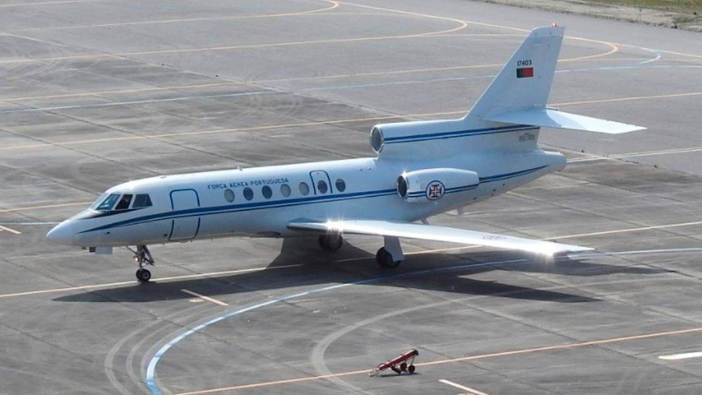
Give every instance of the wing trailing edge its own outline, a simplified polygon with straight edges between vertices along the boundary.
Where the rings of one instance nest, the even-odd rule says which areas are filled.
[[[329,221],[325,222],[305,221],[293,221],[288,224],[288,228],[292,230],[303,231],[327,232],[380,236],[416,239],[447,242],[470,245],[476,245],[522,251],[549,256],[560,253],[590,251],[592,248],[515,237],[447,227],[371,220],[351,220],[349,221]]]

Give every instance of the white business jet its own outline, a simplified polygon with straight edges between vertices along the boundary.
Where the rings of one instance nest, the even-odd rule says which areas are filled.
[[[142,282],[148,281],[152,275],[144,266],[155,263],[146,245],[238,236],[269,237],[297,237],[317,233],[322,249],[333,251],[341,248],[344,234],[383,236],[384,243],[375,256],[379,265],[389,268],[397,267],[403,259],[400,238],[440,241],[525,251],[545,255],[583,251],[589,248],[426,224],[425,218],[498,195],[565,167],[566,159],[561,153],[542,151],[537,144],[540,127],[580,130],[614,134],[643,129],[635,126],[561,112],[546,106],[565,29],[554,25],[533,30],[465,117],[454,120],[402,122],[376,125],[370,132],[370,143],[377,156],[369,158],[162,176],[132,181],[110,188],[87,209],[56,226],[47,235],[48,241],[83,247],[99,254],[110,254],[113,247],[122,246],[132,251],[139,266],[136,276]]]

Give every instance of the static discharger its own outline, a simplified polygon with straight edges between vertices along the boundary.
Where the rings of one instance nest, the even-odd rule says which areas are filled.
[[[415,372],[414,360],[419,354],[418,350],[414,349],[397,357],[379,365],[368,374],[372,377],[376,376],[383,371],[388,369],[392,370],[398,374],[402,374],[404,372],[411,374]]]

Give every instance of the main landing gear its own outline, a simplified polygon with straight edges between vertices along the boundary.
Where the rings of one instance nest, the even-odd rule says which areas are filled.
[[[385,246],[379,249],[376,255],[376,262],[382,267],[392,269],[396,268],[400,265],[404,258],[401,246],[398,238],[394,237],[384,237]]]
[[[151,254],[146,245],[137,245],[137,249],[135,251],[128,247],[127,248],[134,253],[134,258],[135,262],[139,265],[139,269],[136,272],[136,277],[140,283],[144,283],[148,282],[151,278],[151,272],[143,267],[148,265],[154,266],[154,260]]]
[[[384,246],[377,251],[376,257],[376,261],[381,267],[393,269],[399,266],[404,257],[400,243],[399,238],[395,237],[384,237]],[[340,249],[343,244],[343,237],[337,233],[330,233],[328,234],[320,235],[318,240],[321,247],[324,251],[334,252]]]
[[[329,252],[335,252],[339,250],[343,245],[343,237],[339,234],[329,233],[331,234],[321,235],[319,237],[319,243],[322,249]]]

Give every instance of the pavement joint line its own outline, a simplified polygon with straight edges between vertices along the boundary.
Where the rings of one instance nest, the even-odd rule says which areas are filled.
[[[5,225],[24,226],[35,226],[52,225],[56,225],[60,223],[58,222],[53,221],[55,222],[0,222],[0,225]]]
[[[55,30],[84,29],[90,28],[113,27],[142,25],[190,22],[226,20],[234,20],[283,17],[294,16],[301,16],[311,14],[319,13],[332,10],[340,6],[338,2],[331,0],[318,0],[331,4],[331,6],[310,10],[286,13],[254,15],[232,16],[204,17],[198,18],[186,18],[159,20],[154,20],[110,23],[89,25],[82,25],[33,28],[12,30],[17,32]]]
[[[27,106],[20,108],[14,108],[0,111],[0,115],[21,113],[44,112],[124,106],[167,103],[196,100],[226,98],[246,96],[279,94],[279,91],[269,90],[260,90],[247,92],[223,93],[205,95],[185,96],[163,98],[117,101],[44,107],[36,106]],[[383,82],[346,85],[326,86],[300,89],[297,93],[313,92],[317,91],[371,88],[394,85],[428,84],[438,82],[448,82],[463,81],[473,79],[481,79],[494,78],[493,74],[488,75],[452,77],[429,79]],[[610,70],[632,68],[640,68],[640,66],[613,66],[594,68],[565,69],[556,71],[556,73],[589,71],[596,70]],[[13,104],[23,100],[5,99],[4,102]],[[241,82],[242,85],[262,83],[262,81]],[[657,67],[684,67],[682,66],[653,66]],[[611,101],[621,101],[616,98]],[[689,66],[693,68],[702,66]],[[80,94],[72,94],[76,96]]]
[[[4,231],[9,232],[16,235],[20,235],[21,233],[21,232],[7,227],[5,226],[0,225],[0,232]]]
[[[4,110],[0,111],[0,115],[9,114],[57,111],[81,109],[101,108],[110,107],[136,105],[158,103],[167,103],[200,99],[209,99],[226,98],[248,96],[277,94],[278,93],[270,90],[259,90],[261,91],[241,92],[207,95],[174,97],[170,98],[150,99],[118,101],[88,104],[70,105],[47,107],[30,107],[15,109]]]
[[[371,76],[402,74],[463,70],[482,68],[500,67],[504,64],[479,64],[475,65],[452,66],[397,70],[328,75],[316,76],[283,78],[255,80],[233,81],[224,81],[216,83],[166,86],[161,87],[139,88],[116,90],[93,91],[52,95],[5,98],[0,101],[9,102],[76,97],[95,96],[110,94],[155,92],[166,90],[179,90],[240,85],[268,83],[275,82],[351,78]],[[559,63],[577,61],[583,60],[578,58],[566,58],[557,60]],[[588,59],[591,60],[625,61],[640,60],[632,58],[633,59]]]
[[[1,8],[10,7],[36,6],[47,5],[55,5],[75,3],[93,3],[106,2],[110,0],[66,0],[64,1],[50,1],[46,2],[28,3],[22,3],[6,4],[0,5]]]
[[[35,96],[29,96],[3,99],[2,101],[11,102],[48,99],[65,98],[91,96],[97,96],[107,94],[139,93],[148,92],[156,92],[166,90],[200,89],[202,88],[221,87],[239,85],[246,85],[246,82],[232,81],[223,81],[216,83],[204,84],[176,85],[160,87],[140,88],[96,91],[72,93],[51,95]]]
[[[370,9],[392,12],[400,14],[459,23],[459,27],[437,31],[393,36],[361,37],[342,39],[313,40],[292,42],[260,44],[241,45],[178,49],[143,51],[127,53],[107,54],[77,55],[50,58],[9,60],[0,62],[0,64],[11,63],[23,63],[80,59],[125,57],[147,55],[212,51],[258,48],[331,43],[339,43],[394,39],[401,39],[423,37],[440,36],[462,30],[470,24],[494,27],[523,32],[528,32],[528,30],[499,25],[489,24],[446,17],[364,5],[344,2],[335,2],[335,3]],[[607,56],[620,50],[614,43],[598,40],[575,37],[567,37],[571,39],[602,44],[610,46],[610,51],[598,54],[583,56],[575,59],[581,60]]]
[[[363,8],[379,10],[421,16],[437,18],[443,18],[441,17],[432,15],[409,12],[400,10],[377,7],[340,1],[339,4],[350,5]],[[483,26],[527,33],[529,33],[530,29],[525,29],[509,26],[487,23],[472,21],[466,21],[466,22],[474,25]],[[567,39],[579,40],[582,41],[600,43],[605,43],[609,45],[621,46],[640,49],[641,47],[635,45],[612,42],[607,42],[603,41],[578,37],[568,36]],[[662,50],[653,48],[647,48],[651,50],[672,54],[697,58],[702,58],[702,55],[690,54],[666,50]]]
[[[504,357],[551,351],[572,349],[616,343],[637,340],[644,340],[652,338],[670,336],[689,334],[702,332],[702,327],[694,327],[692,328],[650,333],[628,336],[595,340],[572,343],[565,343],[547,346],[513,350],[462,357],[452,358],[414,364],[418,367],[439,365]],[[248,384],[188,392],[177,393],[173,395],[201,395],[215,393],[227,392],[239,390],[274,386],[279,385],[322,380],[330,378],[367,374],[371,371],[367,369],[365,370],[350,371],[317,376],[312,376]]]
[[[466,394],[473,395],[489,395],[489,394],[477,390],[460,384],[454,382],[446,379],[437,380],[442,383],[453,387],[461,390],[466,391]]]
[[[233,50],[267,48],[322,44],[351,43],[366,41],[375,41],[405,39],[425,37],[455,32],[465,28],[469,25],[464,21],[447,17],[427,16],[425,17],[459,23],[459,26],[448,29],[409,34],[389,36],[356,37],[348,38],[313,40],[255,44],[187,48],[160,50],[141,51],[122,53],[75,55],[62,56],[49,58],[25,59],[17,59],[0,61],[0,64],[20,63],[53,62],[67,60],[98,59],[103,58],[121,58],[139,56],[169,54],[192,53]]]
[[[393,119],[464,114],[465,110],[457,111],[388,115],[369,117],[295,123],[239,128],[216,129],[175,133],[167,133],[145,136],[129,136],[59,142],[28,144],[0,147],[0,151],[9,150],[26,149],[101,143],[108,142],[152,139],[156,140],[161,138],[194,136],[212,134],[249,132],[265,130],[272,130],[297,127],[313,126],[372,121],[379,121]],[[570,102],[550,103],[549,106],[564,106],[599,103],[604,102],[652,99],[672,98],[686,96],[700,96],[702,92],[690,92],[662,95],[642,96]],[[614,157],[597,156],[596,158],[582,158],[569,160],[571,162],[579,162],[606,159]],[[678,152],[666,150],[661,152],[662,154]],[[6,212],[0,209],[0,213]]]
[[[693,221],[695,222],[678,223],[674,224],[650,226],[624,229],[585,233],[561,236],[548,238],[548,240],[556,240],[572,238],[583,237],[612,234],[633,232],[640,231],[663,229],[678,227],[682,227],[698,225],[702,225],[702,221]]]
[[[666,360],[672,360],[670,361],[679,360],[690,359],[694,358],[698,358],[702,357],[702,352],[689,352],[691,353],[686,353],[669,355],[659,356],[659,359]]]
[[[616,160],[633,158],[653,156],[668,155],[679,154],[694,153],[702,151],[702,146],[674,149],[670,149],[655,151],[639,152],[635,153],[613,154],[605,156],[599,156],[583,158],[578,158],[568,161],[572,163],[582,163],[603,160]]]
[[[217,299],[200,294],[186,289],[181,289],[181,291],[185,293],[196,297],[202,300],[206,301],[222,306],[228,306],[228,304]]]
[[[7,209],[0,209],[0,213],[8,213],[12,212],[25,211],[41,209],[64,207],[90,204],[93,202],[76,202],[72,203],[68,203],[51,205],[23,207]]]
[[[0,294],[0,299],[5,298],[41,294],[65,292],[80,290],[119,286],[140,284],[137,280],[121,282],[70,287],[5,294]],[[546,238],[542,240],[554,240],[567,238],[582,237],[604,234],[620,233],[649,230],[675,227],[690,226],[702,224],[702,221],[697,221],[678,224],[672,224],[608,231],[583,234],[559,236]],[[158,282],[164,282],[192,278],[208,277],[220,275],[232,274],[266,270],[297,267],[302,266],[301,264],[261,268],[243,269],[178,276],[165,277],[158,279]],[[407,255],[419,255],[431,253],[455,251],[479,248],[481,246],[469,245],[465,246],[417,251],[404,254]],[[333,263],[342,263],[372,259],[372,257],[356,257],[333,261]]]
[[[7,298],[43,294],[67,292],[81,290],[97,289],[102,288],[119,286],[134,285],[141,284],[136,280],[132,281],[128,281],[108,283],[69,287],[22,292],[6,294],[0,294],[0,299]],[[302,264],[280,266],[242,269],[214,272],[175,276],[164,277],[160,278],[153,282],[157,284],[163,282],[171,282],[186,279],[201,278],[233,274],[245,273],[279,269],[293,268],[303,266]]]
[[[287,303],[291,300],[313,294],[327,292],[343,288],[368,284],[411,276],[415,276],[463,269],[469,265],[453,266],[414,271],[337,284],[279,297],[236,310],[230,310],[224,314],[220,315],[187,330],[164,344],[152,357],[146,369],[145,381],[152,394],[161,395],[162,393],[157,384],[156,371],[158,363],[171,348],[175,347],[178,343],[208,327],[230,318],[278,303]],[[604,344],[616,341],[628,340],[652,337],[652,334],[645,334],[612,339],[599,340],[582,343],[567,343],[555,346],[541,347],[537,350],[581,347],[585,345]],[[262,386],[271,385],[270,382],[249,384],[242,386],[193,391],[186,394],[199,394],[219,392],[245,388],[253,388]],[[515,259],[471,264],[470,268],[518,264],[530,261],[528,258]],[[284,383],[315,380],[321,378],[340,377],[336,375],[309,376],[295,379],[285,379]],[[666,251],[667,250],[634,250],[621,252],[630,254]],[[443,360],[444,363],[460,361],[477,358],[473,356],[447,360]],[[499,353],[500,356],[517,353],[525,353],[524,349]],[[676,333],[695,331],[702,331],[702,326],[697,328],[674,331]],[[439,360],[415,365],[417,366],[438,364]],[[662,331],[653,335],[653,337],[661,336]],[[371,370],[365,370],[361,372],[367,373]],[[352,373],[346,372],[342,375],[348,375]],[[535,352],[532,348],[528,352]],[[496,356],[491,353],[487,356]]]

